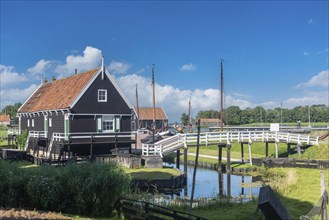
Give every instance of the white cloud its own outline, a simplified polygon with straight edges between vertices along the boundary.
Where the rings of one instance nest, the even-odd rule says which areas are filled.
[[[45,73],[48,69],[52,62],[50,61],[46,61],[45,59],[41,59],[41,60],[37,62],[34,66],[27,69],[27,72],[35,76],[44,75],[45,75]]]
[[[292,108],[296,106],[301,106],[318,104],[322,104],[329,105],[329,101],[328,96],[329,98],[329,92],[327,91],[321,91],[319,92],[307,92],[304,96],[300,97],[296,97],[288,98],[288,99],[284,101],[284,105],[289,108]]]
[[[312,18],[308,20],[307,24],[309,25],[313,23],[314,23],[314,22],[313,18]]]
[[[184,64],[180,69],[180,71],[192,71],[196,70],[196,65],[195,65],[191,63],[187,64]]]
[[[132,65],[128,63],[121,61],[122,62],[112,60],[109,66],[108,67],[109,71],[112,73],[114,73],[125,74],[127,71]]]
[[[59,74],[59,78],[67,77],[68,76],[73,74],[76,68],[77,69],[79,73],[85,71],[95,68],[100,65],[102,58],[102,53],[99,49],[88,46],[87,46],[83,52],[83,55],[70,55],[66,57],[66,63],[61,65],[59,65],[55,68],[55,72]]]
[[[199,110],[212,109],[219,109],[219,89],[206,89],[184,90],[179,89],[169,85],[162,85],[156,84],[156,106],[163,107],[168,115],[170,122],[179,121],[182,113],[188,111],[188,101],[191,100],[192,108],[195,115]],[[136,96],[135,92],[136,84],[138,85],[139,107],[152,107],[152,90],[151,79],[140,76],[136,74],[131,74],[115,78],[116,80],[133,105],[136,105]],[[241,108],[251,107],[252,103],[241,99],[237,99],[231,96],[225,96],[226,107],[233,105],[237,105]]]
[[[11,84],[17,84],[23,82],[28,81],[28,78],[23,74],[16,73],[13,66],[7,66],[0,64],[0,82],[1,88],[5,87]]]
[[[305,56],[310,56],[310,53],[306,51],[304,51],[303,54]]]
[[[296,87],[296,88],[313,87],[329,87],[329,70],[326,70],[322,71],[316,75],[312,77],[309,81],[302,83],[298,84]]]
[[[4,106],[20,102],[22,103],[26,101],[29,96],[37,89],[38,85],[34,84],[33,84],[29,86],[29,87],[21,89],[17,88],[5,89],[1,89],[0,93],[1,101],[0,105],[2,110]]]

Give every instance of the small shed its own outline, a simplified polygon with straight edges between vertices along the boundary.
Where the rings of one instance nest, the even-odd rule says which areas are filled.
[[[9,115],[3,114],[1,115],[0,116],[0,125],[5,125],[6,126],[11,124],[11,119]]]

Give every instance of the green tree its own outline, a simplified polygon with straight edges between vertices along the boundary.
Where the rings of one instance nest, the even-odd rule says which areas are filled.
[[[241,124],[240,119],[241,111],[239,107],[240,106],[231,106],[226,109],[225,108],[224,115],[225,115],[224,119],[224,123],[227,125],[236,125]]]
[[[182,113],[181,118],[181,123],[184,125],[188,125],[188,115],[186,113]]]

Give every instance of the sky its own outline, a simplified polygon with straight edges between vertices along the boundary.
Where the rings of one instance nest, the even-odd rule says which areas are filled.
[[[191,99],[192,118],[201,110],[219,109],[220,62],[223,58],[224,78],[224,107],[238,106],[242,109],[260,106],[269,109],[278,107],[291,108],[302,105],[329,104],[329,8],[328,1],[296,1],[140,1],[1,1],[0,41],[0,109],[7,105],[25,101],[40,84],[43,78],[63,78],[74,74],[75,69],[81,72],[100,66],[102,55],[106,66],[132,104],[135,105],[135,88],[137,83],[139,98],[139,106],[152,107],[151,79],[152,75],[152,64],[155,64],[156,98],[156,105],[164,108],[171,122],[180,121],[181,113],[188,113],[188,103]]]

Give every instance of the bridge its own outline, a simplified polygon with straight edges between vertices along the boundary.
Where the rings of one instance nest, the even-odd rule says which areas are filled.
[[[297,150],[300,155],[300,145],[318,145],[319,137],[314,138],[309,135],[300,134],[292,133],[276,132],[264,131],[226,131],[224,132],[208,132],[200,133],[199,142],[198,144],[201,146],[214,145],[225,146],[229,149],[232,143],[241,143],[242,147],[242,156],[243,154],[243,144],[248,144],[249,148],[250,163],[252,163],[251,149],[252,143],[257,142],[262,142],[266,143],[266,154],[268,154],[268,143],[275,143],[276,149],[276,158],[278,158],[278,143],[286,143],[290,148],[290,145],[297,145]],[[168,138],[164,139],[152,144],[142,144],[142,156],[147,157],[162,157],[176,151],[180,150],[181,148],[186,149],[190,146],[197,146],[197,133],[188,133],[186,134],[177,134]]]

